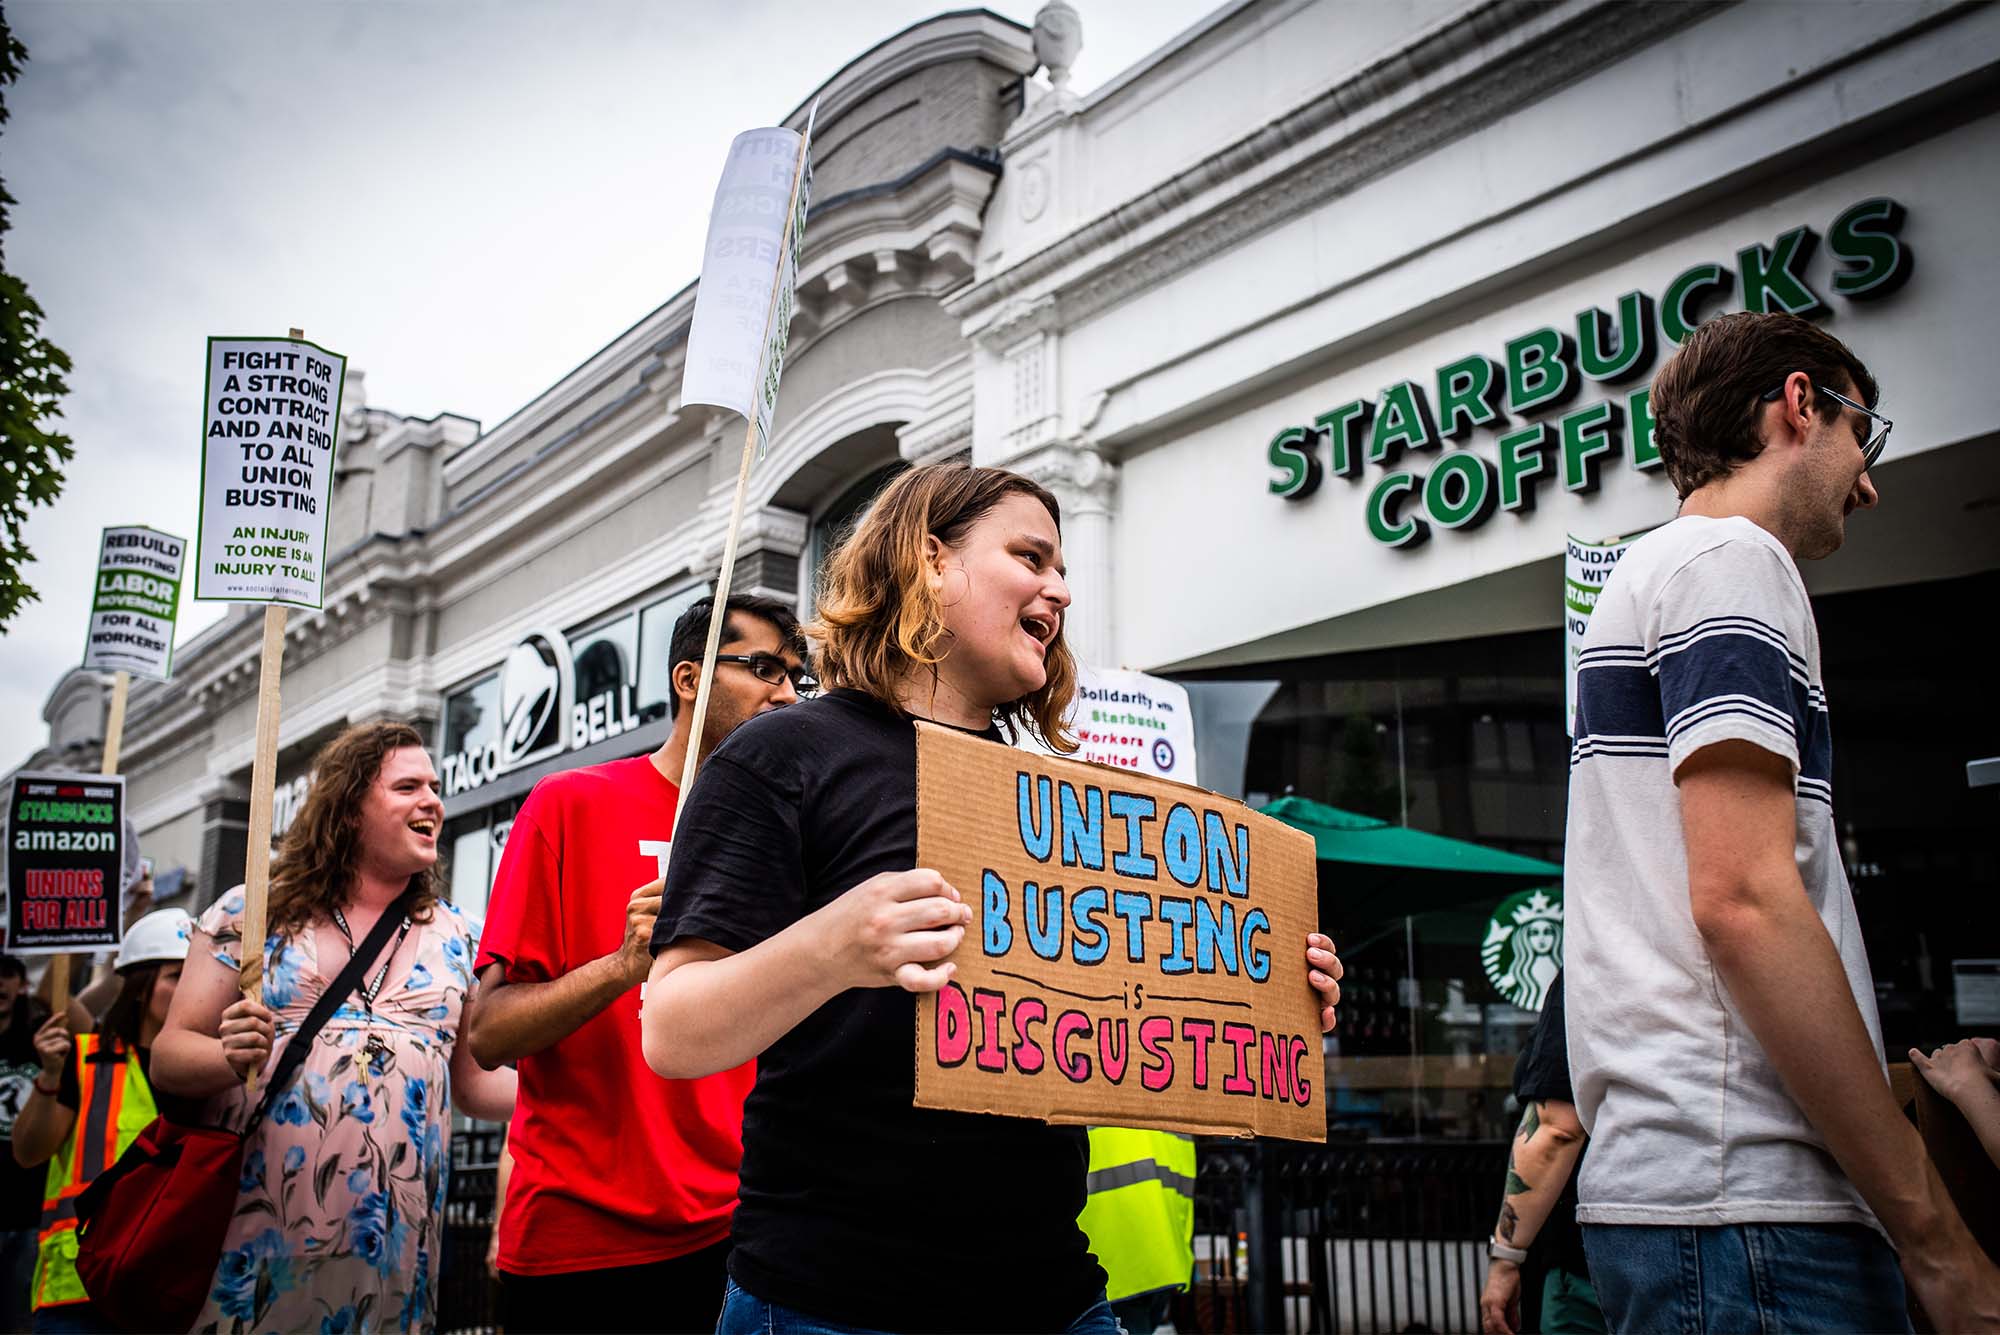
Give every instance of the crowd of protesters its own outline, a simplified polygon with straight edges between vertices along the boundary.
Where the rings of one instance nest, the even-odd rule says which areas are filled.
[[[496,1253],[507,1330],[1119,1331],[1100,1264],[1079,1224],[1090,1157],[1082,1129],[914,1107],[910,1043],[918,996],[944,987],[973,912],[958,887],[916,864],[915,719],[1004,743],[1026,732],[1063,751],[1075,682],[1057,500],[1033,480],[997,469],[942,464],[908,470],[886,488],[833,556],[808,629],[780,603],[747,596],[690,607],[671,637],[674,729],[657,752],[544,778],[514,820],[481,931],[440,894],[441,797],[420,733],[397,721],[358,725],[329,743],[272,868],[260,1002],[240,995],[245,903],[239,886],[194,919],[170,909],[137,920],[116,962],[120,988],[101,1020],[38,1010],[17,961],[0,967],[0,1269],[12,1328],[109,1329],[77,1275],[73,1200],[155,1116],[249,1127],[230,1227],[196,1329],[206,1331],[433,1329],[452,1110],[510,1123]],[[1794,563],[1837,548],[1848,516],[1878,500],[1868,470],[1888,432],[1867,370],[1832,336],[1791,316],[1720,317],[1697,330],[1654,384],[1656,437],[1684,514],[1632,546],[1603,592],[1581,662],[1568,863],[1569,964],[1516,1075],[1522,1108],[1482,1310],[1489,1332],[1520,1329],[1520,1266],[1532,1242],[1555,1251],[1542,1314],[1549,1329],[1907,1329],[1911,1295],[1943,1330],[2000,1325],[2000,1286],[1890,1096],[1872,990],[1831,823],[1830,745],[1812,613]],[[2000,1151],[2000,1046],[1982,1039],[1911,1058]],[[1317,933],[1296,946],[1330,1031],[1342,967]],[[253,1119],[244,1078],[269,1075],[302,1032],[306,1057]],[[691,726],[704,644],[718,614],[720,654],[703,734]],[[336,979],[356,981],[323,1023],[311,1012]],[[676,784],[692,747],[700,776],[684,800]]]

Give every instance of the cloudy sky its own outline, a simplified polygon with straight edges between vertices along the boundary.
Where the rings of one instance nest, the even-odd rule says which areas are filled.
[[[75,360],[63,424],[78,446],[63,497],[29,523],[30,582],[42,595],[0,637],[0,773],[24,760],[47,736],[40,712],[53,685],[81,656],[98,534],[104,525],[139,523],[194,538],[204,339],[211,334],[280,333],[294,324],[365,372],[368,401],[409,414],[462,413],[493,426],[697,275],[707,208],[728,142],[738,130],[777,121],[845,61],[907,25],[952,6],[931,0],[343,0],[335,4],[285,0],[7,0],[6,18],[31,52],[25,75],[11,90],[0,172],[17,201],[5,258],[47,312],[46,333]],[[1072,86],[1086,95],[1197,21],[1221,0],[1074,0],[1085,34]],[[181,641],[218,617],[218,605],[183,602]],[[1037,0],[1005,1],[995,10],[1030,23]]]

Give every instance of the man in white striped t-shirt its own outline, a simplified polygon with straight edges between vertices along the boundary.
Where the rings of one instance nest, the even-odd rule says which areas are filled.
[[[1594,1282],[1613,1330],[1908,1330],[1902,1274],[1940,1330],[2000,1324],[2000,1274],[1978,1251],[1888,1088],[1873,983],[1833,823],[1832,746],[1815,619],[1794,560],[1826,557],[1841,544],[1848,515],[1878,500],[1868,472],[1888,435],[1871,375],[1839,340],[1796,316],[1737,314],[1700,325],[1653,383],[1655,440],[1683,502],[1680,517],[1631,544],[1599,595],[1580,654],[1566,849],[1568,1040],[1576,1102],[1593,1147],[1579,1181],[1579,1213]]]

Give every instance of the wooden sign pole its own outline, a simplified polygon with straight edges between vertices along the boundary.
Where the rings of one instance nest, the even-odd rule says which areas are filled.
[[[239,986],[244,998],[260,1002],[266,927],[276,759],[281,711],[280,682],[288,610],[283,604],[271,603],[264,607],[256,729],[249,808]],[[253,1070],[246,1079],[246,1090],[254,1095],[258,1074]],[[288,335],[295,340],[304,338],[302,329],[291,328]]]
[[[693,716],[679,789],[681,803],[691,788],[700,759],[702,739],[730,591],[746,497],[748,476],[756,455],[759,429],[758,387],[754,388],[721,562],[716,583]],[[779,269],[774,282],[764,328],[767,347],[785,278],[784,255],[788,255],[809,143],[802,138],[788,200],[786,226],[779,246]]]
[[[107,717],[105,736],[100,773],[109,776],[118,772],[122,748],[122,735],[125,719],[131,678],[129,672],[120,670],[115,673]]]

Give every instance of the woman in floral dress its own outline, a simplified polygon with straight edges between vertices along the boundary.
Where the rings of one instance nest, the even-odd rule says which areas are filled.
[[[261,1005],[237,998],[244,893],[233,889],[200,917],[180,992],[155,1053],[161,1087],[214,1097],[210,1118],[240,1126],[248,1111],[240,1076],[272,1069],[286,1042],[380,916],[414,882],[417,904],[356,989],[323,1027],[302,1067],[246,1145],[238,1202],[197,1332],[432,1332],[448,1170],[451,1106],[494,1121],[510,1116],[516,1083],[512,1071],[482,1072],[457,1042],[471,1004],[475,931],[455,908],[437,898],[436,838],[443,817],[434,772],[414,730],[388,722],[351,729],[328,745],[315,762],[316,781],[273,866]]]

